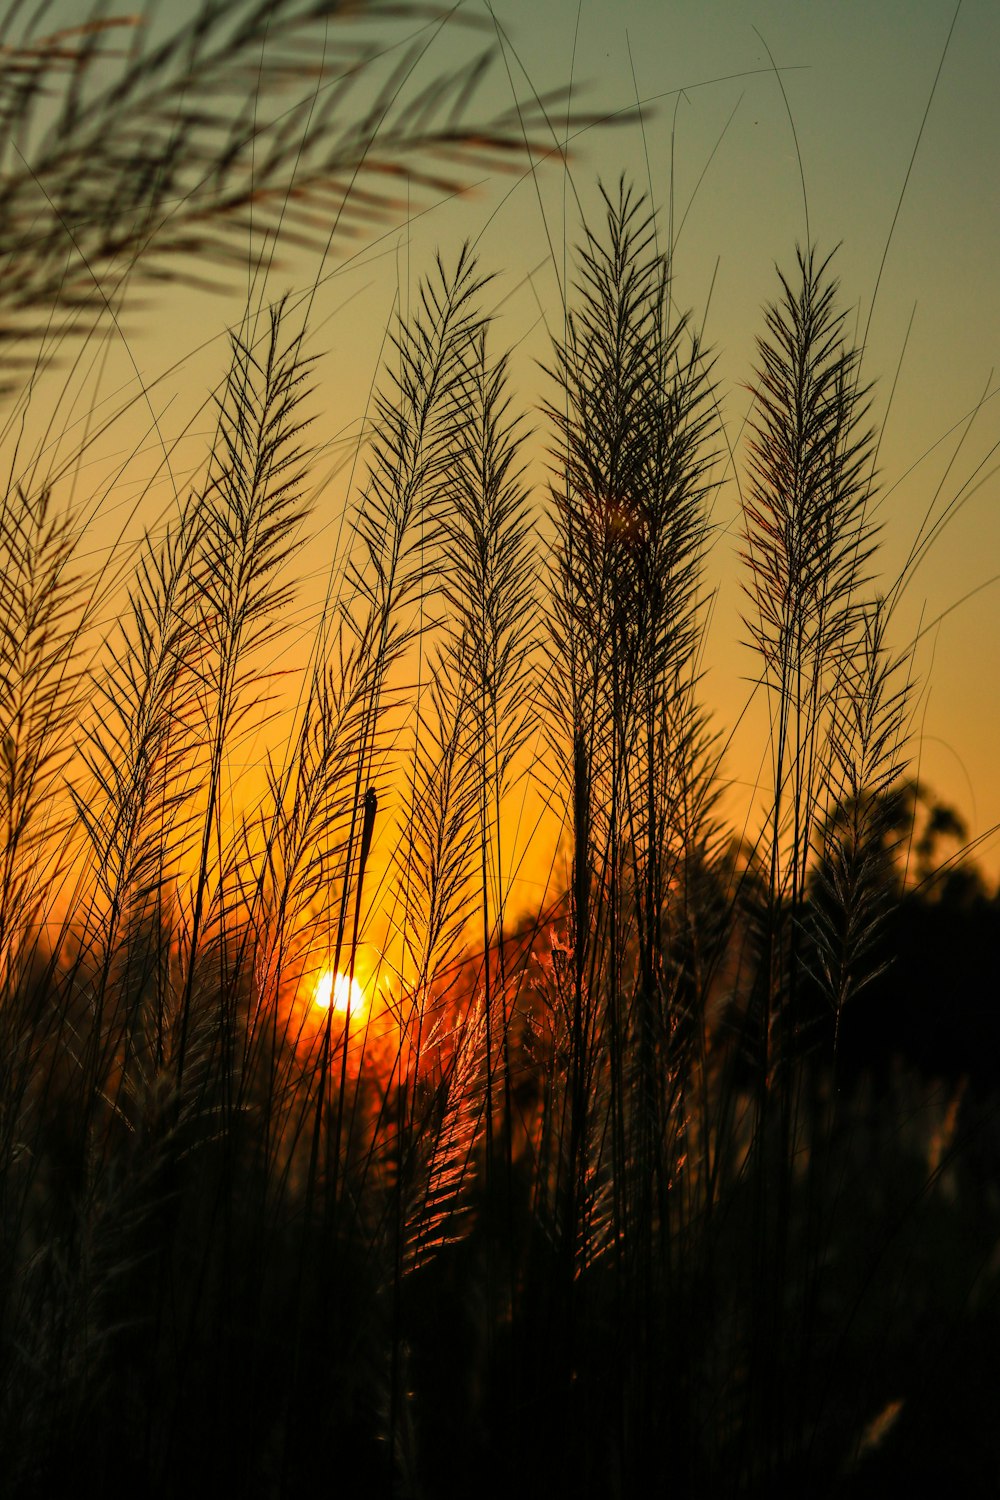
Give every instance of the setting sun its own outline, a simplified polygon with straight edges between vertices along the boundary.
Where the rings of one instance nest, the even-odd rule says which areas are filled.
[[[315,992],[315,1005],[324,1010],[328,1010],[332,1006],[335,1012],[343,1014],[349,1010],[354,1015],[364,1006],[364,992],[358,980],[344,973],[327,970],[322,973],[318,981]]]

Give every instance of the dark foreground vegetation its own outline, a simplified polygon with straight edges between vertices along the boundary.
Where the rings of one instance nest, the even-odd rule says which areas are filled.
[[[771,723],[770,779],[752,843],[726,827],[718,734],[699,695],[710,506],[723,439],[709,360],[673,303],[650,206],[623,183],[582,233],[565,329],[551,352],[547,494],[527,488],[528,431],[490,325],[483,273],[466,251],[436,266],[391,336],[341,577],[300,680],[292,734],[264,754],[310,507],[311,363],[289,304],[253,311],[234,335],[202,477],[139,551],[117,625],[94,654],[96,575],[81,514],[16,441],[36,367],[8,394],[0,624],[0,1459],[4,1495],[284,1495],[880,1495],[902,1481],[915,1493],[995,1494],[1000,1470],[995,1404],[1000,1260],[996,900],[954,853],[955,819],[922,801],[906,759],[911,658],[892,630],[902,580],[879,584],[870,402],[827,261],[804,249],[764,310],[742,477],[746,636]],[[91,82],[106,27],[43,42],[12,32],[0,57],[0,103],[26,131],[52,88],[32,174],[8,151],[0,184],[0,297],[16,355],[46,316],[103,318],[123,287],[181,250],[226,268],[253,200],[256,251],[283,223],[288,160],[277,145],[248,164],[239,129],[182,102],[172,68],[210,82],[277,46],[276,81],[305,56],[311,15],[278,4],[208,8],[170,52],[125,60],[106,91]],[[354,163],[400,152],[514,152],[521,128],[457,126],[467,99],[429,93],[378,157],[391,85],[373,115],[337,136],[335,109],[312,116],[300,206],[344,192]],[[566,815],[565,881],[542,914],[509,912],[508,813],[527,774]],[[387,967],[346,1011],[310,1003],[319,969],[353,976],[372,909],[394,913]],[[172,220],[159,221],[209,152],[218,168]],[[259,758],[265,795],[234,805],[247,756]],[[378,850],[393,852],[376,899]],[[67,262],[66,224],[82,225]]]

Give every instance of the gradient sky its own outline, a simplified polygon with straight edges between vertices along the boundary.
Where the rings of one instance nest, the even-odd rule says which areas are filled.
[[[907,593],[896,624],[898,644],[920,632],[912,753],[921,778],[960,810],[976,837],[1000,821],[1000,773],[994,746],[1000,662],[1000,480],[993,471],[1000,432],[1000,279],[998,273],[1000,118],[1000,5],[988,0],[934,0],[617,0],[496,0],[493,9],[505,50],[473,109],[480,118],[509,107],[513,96],[573,86],[573,107],[609,115],[641,105],[642,121],[578,133],[566,173],[556,162],[475,183],[463,198],[435,204],[424,195],[419,219],[389,226],[368,244],[335,245],[314,304],[313,333],[321,380],[321,433],[332,473],[358,431],[393,307],[410,294],[438,248],[447,261],[470,238],[494,281],[498,344],[515,350],[514,369],[527,408],[546,390],[538,365],[561,321],[561,286],[583,212],[594,212],[599,178],[612,185],[623,171],[652,196],[674,237],[674,297],[692,313],[716,353],[720,400],[737,465],[761,303],[777,294],[776,263],[788,269],[808,229],[791,116],[804,170],[809,235],[822,252],[835,247],[842,298],[860,338],[868,331],[865,368],[884,427],[880,456],[885,579],[893,580],[928,510],[967,495]],[[193,421],[192,467],[206,419],[195,415],[224,364],[224,328],[238,317],[240,300],[173,289],[149,299],[130,324],[130,348],[111,351],[101,390],[129,381],[131,361],[156,385],[151,400],[164,431],[179,433]],[[720,466],[708,580],[716,590],[706,651],[706,698],[723,729],[737,722],[747,698],[751,656],[739,645],[738,492],[730,471]],[[751,713],[727,755],[726,770],[738,784],[752,783],[763,746]],[[315,574],[339,527],[345,492],[341,476],[319,496]],[[456,68],[476,39],[449,25],[428,49],[427,68]],[[308,288],[319,273],[315,260],[287,260],[272,276],[273,292]],[[138,458],[107,514],[123,515],[155,459]],[[106,440],[109,454],[145,442],[136,412]],[[992,875],[1000,868],[1000,837],[993,835],[981,852]],[[487,5],[469,0],[461,11],[491,23]]]
[[[574,75],[580,102],[602,109],[651,100],[645,127],[591,133],[577,143],[571,172],[588,207],[597,173],[612,182],[624,168],[666,209],[673,191],[675,297],[693,311],[719,355],[717,369],[730,440],[738,449],[761,301],[776,295],[775,262],[787,268],[806,233],[803,189],[789,111],[801,154],[811,238],[823,251],[839,245],[835,265],[860,338],[868,331],[865,370],[876,383],[875,413],[885,424],[880,456],[885,580],[894,579],[930,505],[938,510],[978,483],[915,577],[897,621],[899,644],[921,629],[912,751],[922,778],[959,807],[976,835],[1000,820],[1000,785],[994,743],[1000,660],[1000,495],[993,449],[1000,435],[1000,398],[988,399],[966,433],[971,414],[986,392],[997,391],[1000,356],[1000,280],[996,273],[1000,208],[997,162],[1000,151],[1000,6],[963,3],[948,41],[956,7],[926,0],[885,3],[652,4],[636,0],[623,6],[510,3],[496,6],[537,89]],[[745,699],[746,654],[738,650],[740,598],[733,555],[739,525],[737,488],[726,481],[715,503],[717,539],[709,570],[719,587],[706,656],[708,699],[732,725]],[[761,727],[752,714],[729,756],[730,775],[753,777]],[[542,189],[552,241],[563,242],[560,195],[555,185]],[[527,248],[535,198],[506,239]],[[552,309],[558,298],[541,290],[554,279],[538,274],[539,302]],[[994,836],[983,856],[995,872],[1000,844]],[[566,233],[576,235],[571,200]],[[780,87],[766,49],[782,72]]]

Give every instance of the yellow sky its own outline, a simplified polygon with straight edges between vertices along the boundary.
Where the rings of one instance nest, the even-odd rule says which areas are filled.
[[[976,838],[1000,821],[1000,783],[993,744],[1000,651],[1000,493],[993,450],[1000,436],[1000,282],[995,267],[1000,213],[995,167],[1000,115],[994,63],[1000,52],[1000,11],[991,0],[964,0],[949,38],[954,9],[928,0],[847,0],[829,7],[786,0],[694,3],[496,0],[506,56],[483,90],[479,114],[510,106],[512,87],[544,93],[573,79],[577,106],[611,114],[643,101],[642,122],[586,132],[573,142],[569,172],[555,164],[478,181],[461,200],[419,199],[420,217],[390,223],[367,243],[335,244],[327,262],[290,254],[272,275],[268,290],[314,296],[310,335],[318,357],[315,435],[320,444],[313,539],[303,557],[302,610],[290,637],[304,653],[329,570],[337,565],[356,442],[394,308],[405,304],[437,249],[448,259],[468,237],[491,272],[496,344],[514,349],[513,367],[526,412],[546,393],[539,365],[562,321],[561,297],[582,210],[594,212],[598,176],[613,182],[623,170],[651,191],[661,210],[665,244],[673,231],[675,298],[693,313],[716,353],[720,403],[738,471],[760,304],[776,294],[775,261],[788,268],[807,226],[792,118],[805,178],[809,236],[824,250],[840,243],[836,264],[860,337],[867,331],[866,372],[877,383],[875,415],[887,417],[879,457],[886,580],[896,575],[924,518],[967,496],[907,592],[897,623],[899,643],[920,633],[912,753],[920,776],[961,811]],[[200,462],[212,425],[205,398],[225,368],[225,324],[239,318],[242,298],[173,288],[147,295],[106,347],[93,346],[55,425],[68,452],[77,414],[131,405],[93,444],[76,481],[77,500],[95,505],[94,548],[153,524]],[[748,788],[761,756],[759,713],[743,717],[753,662],[739,643],[738,488],[725,464],[713,508],[714,538],[706,576],[715,594],[705,654],[705,695],[722,731],[741,722],[725,761],[729,777]],[[472,41],[446,30],[429,50],[428,66],[456,67]],[[981,853],[992,874],[1000,868],[1000,837],[992,836]],[[50,381],[35,413],[57,406]],[[488,21],[485,5],[463,9]],[[779,87],[764,42],[782,73]]]

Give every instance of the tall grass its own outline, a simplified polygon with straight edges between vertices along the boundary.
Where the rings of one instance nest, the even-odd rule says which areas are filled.
[[[0,1443],[9,1494],[59,1493],[82,1474],[93,1492],[294,1494],[335,1483],[392,1495],[498,1492],[863,1493],[912,1397],[892,1278],[927,1308],[934,1357],[948,1346],[937,1322],[995,1284],[972,1250],[996,1227],[996,1203],[967,1243],[946,1226],[965,1160],[953,1150],[960,1094],[924,1134],[837,1090],[840,1026],[878,974],[897,877],[895,816],[906,784],[910,667],[879,572],[871,407],[829,262],[806,246],[764,312],[745,465],[743,536],[747,646],[769,708],[771,777],[755,841],[737,840],[723,816],[720,738],[701,696],[711,506],[724,439],[708,350],[675,305],[654,209],[622,180],[583,234],[544,411],[522,413],[488,308],[488,278],[467,248],[439,260],[391,331],[352,511],[342,590],[325,608],[306,667],[278,675],[309,526],[317,397],[304,324],[287,302],[249,307],[231,340],[200,480],[129,561],[127,603],[98,653],[90,650],[101,588],[78,516],[15,450],[3,491],[0,629],[3,841],[0,893]],[[331,92],[291,126],[223,113],[188,96],[218,97],[255,64],[255,110],[291,77],[335,8],[212,6],[157,45],[135,46],[108,87],[96,69],[111,22],[40,40],[11,12],[0,100],[35,155],[7,152],[0,201],[3,308],[22,344],[38,315],[88,337],[138,277],[269,258],[307,200],[370,218],[401,152],[419,184],[435,151],[471,162],[515,149],[521,124],[462,124],[473,74],[400,106],[395,77],[343,126],[336,116],[376,49],[351,41]],[[566,816],[566,878],[540,913],[512,911],[511,812],[527,777]],[[549,490],[538,497],[527,480],[532,423],[549,446]],[[368,983],[322,1010],[312,999],[322,969]],[[379,970],[364,949],[378,916],[390,926]],[[238,767],[257,757],[263,792],[251,801]],[[928,1226],[946,1247],[913,1269]],[[367,197],[346,192],[358,172],[374,177]],[[13,409],[35,402],[35,365]],[[892,1170],[863,1161],[879,1145]]]

